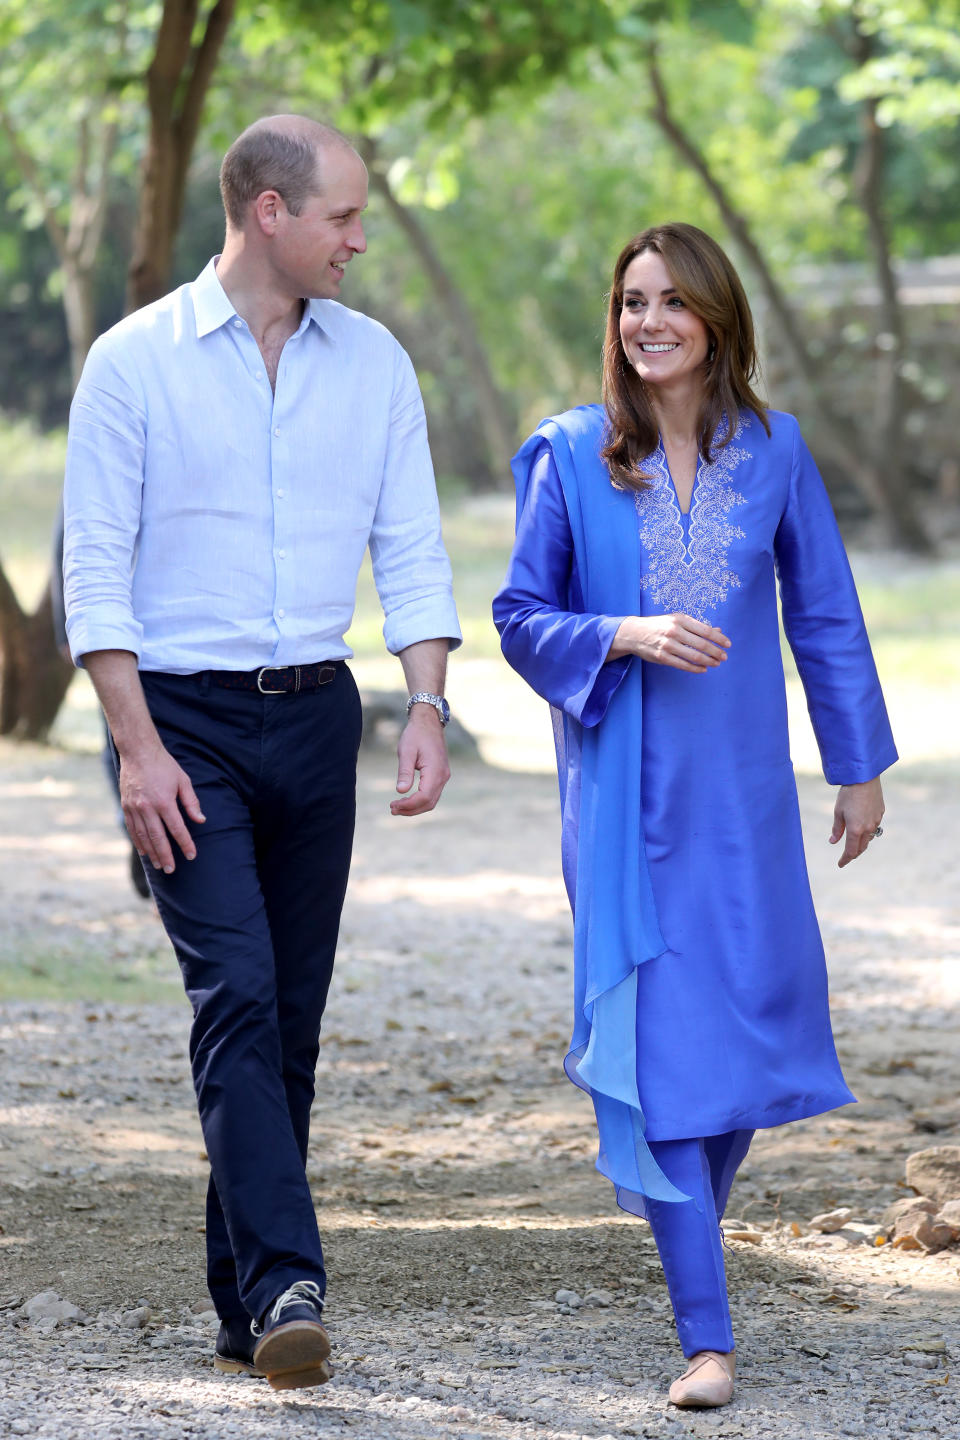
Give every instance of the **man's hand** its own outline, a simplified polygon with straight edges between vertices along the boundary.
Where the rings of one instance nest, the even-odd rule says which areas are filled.
[[[169,875],[176,869],[168,836],[174,839],[187,859],[195,859],[196,849],[182,816],[180,806],[195,823],[204,823],[204,817],[189,778],[164,747],[148,710],[133,652],[106,650],[86,653],[84,660],[102,706],[120,761],[120,797],[128,833],[139,854]]]
[[[121,756],[119,781],[121,803],[128,831],[138,853],[167,874],[173,873],[175,866],[170,839],[175,841],[188,861],[196,857],[196,848],[180,810],[196,823],[203,823],[205,819],[189,777],[159,741],[145,755]]]
[[[693,673],[701,674],[724,663],[731,643],[719,628],[696,620],[683,613],[648,617],[628,616],[619,626],[606,658],[610,661],[625,655],[636,655],[647,662],[661,664]]]
[[[436,711],[430,704],[418,703],[413,706],[398,745],[398,772],[396,789],[404,797],[391,802],[390,809],[393,815],[408,816],[426,813],[434,809],[450,776],[450,772],[443,729]],[[415,775],[419,772],[419,786],[413,790]]]
[[[833,827],[829,843],[837,844],[846,833],[846,844],[838,864],[841,869],[865,852],[879,825],[884,813],[884,804],[880,779],[876,778],[868,782],[841,786],[836,801]]]

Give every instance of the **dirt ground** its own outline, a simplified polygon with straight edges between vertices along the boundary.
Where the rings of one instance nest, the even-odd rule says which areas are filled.
[[[556,780],[462,761],[438,813],[411,823],[390,818],[390,752],[364,755],[355,864],[321,1051],[309,1168],[328,1258],[336,1379],[321,1391],[283,1399],[260,1382],[215,1377],[209,1365],[215,1331],[204,1300],[202,1219],[206,1166],[185,1057],[189,1016],[158,919],[132,892],[95,756],[2,744],[0,973],[11,999],[0,1008],[0,1333],[6,1397],[0,1404],[0,1432],[43,1436],[328,1435],[350,1428],[367,1437],[713,1435],[960,1435],[956,1372],[960,1347],[960,1249],[929,1256],[796,1234],[816,1212],[847,1204],[866,1223],[903,1193],[904,1158],[913,1150],[960,1141],[960,917],[955,840],[960,767],[900,766],[888,779],[886,834],[865,860],[840,873],[827,839],[832,794],[820,780],[799,782],[811,873],[830,961],[837,1044],[859,1106],[758,1136],[733,1192],[730,1213],[764,1236],[758,1243],[732,1241],[727,1257],[740,1365],[737,1399],[726,1411],[698,1415],[667,1410],[664,1388],[679,1366],[667,1300],[647,1227],[617,1212],[610,1185],[594,1171],[595,1135],[589,1102],[562,1077],[571,988],[571,929],[558,871]],[[23,1318],[22,1301],[50,1289],[83,1310],[87,1322],[46,1333]],[[120,1316],[144,1301],[152,1312],[144,1329]],[[576,1291],[582,1305],[557,1304],[559,1289]]]

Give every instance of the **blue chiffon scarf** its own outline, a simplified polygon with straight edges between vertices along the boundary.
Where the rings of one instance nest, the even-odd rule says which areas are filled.
[[[569,1079],[592,1096],[600,1141],[597,1168],[616,1185],[618,1205],[636,1214],[645,1214],[644,1198],[671,1201],[688,1200],[663,1174],[646,1143],[637,1079],[637,968],[667,950],[658,923],[645,852],[642,819],[642,668],[630,663],[599,724],[580,723],[588,694],[580,692],[553,712],[563,824],[562,853],[564,877],[574,917],[575,1007],[573,1033],[565,1067]],[[535,462],[549,446],[562,484],[585,611],[617,615],[640,612],[640,549],[633,495],[614,489],[599,453],[606,418],[601,406],[587,406],[544,420],[513,459],[519,517],[524,507]]]

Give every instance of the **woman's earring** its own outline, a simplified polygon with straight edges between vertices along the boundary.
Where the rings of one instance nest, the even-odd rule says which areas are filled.
[[[708,354],[707,358],[708,362],[712,362],[716,354],[717,346],[716,341],[712,339],[710,342],[708,349]]]

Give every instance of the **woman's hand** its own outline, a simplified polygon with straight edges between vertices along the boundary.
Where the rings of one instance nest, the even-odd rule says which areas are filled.
[[[646,661],[664,665],[699,674],[726,661],[730,642],[720,629],[696,620],[682,612],[669,615],[645,617],[628,616],[618,628],[606,659],[613,660],[625,655],[636,655]]]
[[[841,786],[837,797],[830,843],[837,844],[846,832],[846,844],[838,864],[840,869],[865,852],[879,825],[884,813],[884,805],[880,778],[866,782]]]

